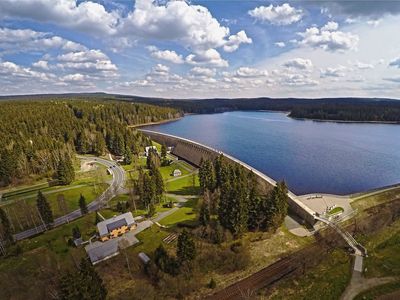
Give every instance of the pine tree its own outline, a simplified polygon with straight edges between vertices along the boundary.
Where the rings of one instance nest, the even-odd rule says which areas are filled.
[[[0,221],[2,232],[2,236],[7,245],[14,243],[14,239],[12,234],[11,225],[11,224],[7,215],[5,211],[1,208],[0,209]]]
[[[163,194],[164,192],[164,182],[161,174],[158,168],[157,168],[153,165],[152,164],[151,173],[151,179],[152,179],[155,186],[156,196],[156,197],[159,203],[160,202]]]
[[[97,156],[101,156],[104,154],[105,150],[105,141],[103,136],[101,133],[97,133],[93,151]]]
[[[53,214],[50,206],[47,200],[41,191],[38,192],[37,201],[37,207],[41,218],[46,225],[51,225],[54,221]]]
[[[88,208],[87,206],[85,197],[81,194],[80,195],[79,201],[79,205],[81,212],[81,214],[84,215],[88,213]]]
[[[124,164],[126,165],[130,165],[132,162],[132,153],[130,149],[128,148],[130,147],[126,147],[124,154]]]
[[[203,226],[207,226],[209,224],[210,220],[210,212],[209,197],[209,193],[210,192],[206,191],[203,197],[203,201],[200,208],[199,217],[199,221]]]
[[[165,144],[163,143],[161,146],[161,158],[164,162],[167,158],[167,148]]]
[[[287,214],[288,206],[288,197],[287,193],[288,191],[285,182],[278,182],[271,192],[265,202],[264,207],[265,214],[265,218],[262,225],[263,229],[269,229],[276,230],[283,223],[284,219]]]
[[[59,295],[61,300],[73,300],[84,299],[82,294],[81,291],[81,284],[82,284],[80,275],[79,274],[68,272],[61,276],[60,281],[60,291]]]
[[[177,247],[177,257],[180,263],[182,263],[186,261],[190,261],[194,259],[196,255],[196,249],[195,244],[192,238],[188,232],[184,229],[181,233],[178,238]]]
[[[76,226],[72,228],[72,235],[74,239],[77,239],[81,237],[81,233],[79,228],[80,227]]]
[[[95,214],[95,220],[94,225],[98,225],[97,224],[102,221],[98,213],[98,211],[96,211]]]
[[[64,158],[66,159],[60,159],[57,170],[57,178],[60,184],[65,185],[67,185],[71,183],[75,178],[75,174],[73,166],[71,159],[68,156]]]
[[[94,268],[90,262],[86,259],[82,259],[80,264],[80,268],[79,272],[82,280],[81,288],[82,294],[82,299],[101,300],[106,299],[107,291],[103,281]]]

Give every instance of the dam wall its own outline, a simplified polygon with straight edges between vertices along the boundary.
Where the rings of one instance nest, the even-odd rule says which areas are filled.
[[[183,138],[167,134],[152,131],[143,129],[139,130],[146,136],[150,138],[157,143],[164,144],[169,147],[173,147],[172,154],[193,164],[199,166],[202,159],[205,160],[214,160],[221,154],[229,161],[239,164],[246,169],[254,173],[263,193],[267,193],[272,187],[276,185],[276,181],[259,171],[245,163],[223,152],[193,141]],[[288,201],[290,211],[298,216],[310,225],[314,225],[317,221],[314,217],[314,212],[307,206],[299,200],[295,194],[289,191],[288,193],[289,199],[289,203]]]

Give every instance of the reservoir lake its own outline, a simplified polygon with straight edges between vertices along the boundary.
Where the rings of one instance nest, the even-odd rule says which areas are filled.
[[[257,111],[236,111],[216,114],[189,115],[177,121],[158,125],[147,126],[146,129],[174,135],[196,141],[229,154],[243,161],[276,180],[285,180],[290,190],[299,195],[311,193],[328,193],[344,195],[394,184],[400,183],[400,125],[393,124],[321,122],[309,120],[297,120],[287,117],[286,113]]]

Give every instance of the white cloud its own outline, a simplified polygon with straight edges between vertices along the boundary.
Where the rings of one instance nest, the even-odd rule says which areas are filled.
[[[157,64],[154,68],[153,66],[152,73],[153,75],[157,75],[164,76],[169,74],[169,67],[161,64]]]
[[[211,77],[215,76],[216,72],[216,70],[215,69],[200,67],[193,67],[190,72],[194,75],[197,76]]]
[[[236,77],[251,78],[257,77],[268,76],[268,72],[265,70],[260,70],[255,68],[245,67],[240,67],[234,72],[234,76]]]
[[[207,51],[207,49],[222,47],[226,45],[226,51],[232,51],[236,50],[240,43],[249,43],[250,39],[246,35],[244,31],[236,35],[230,36],[229,28],[222,26],[212,15],[206,7],[198,5],[193,5],[185,1],[166,1],[164,5],[152,0],[136,0],[134,9],[122,22],[120,34],[125,35],[139,36],[146,39],[156,39],[172,41],[176,41],[182,44],[186,47],[190,47],[195,51]]]
[[[329,67],[325,69],[321,69],[320,72],[320,76],[321,78],[332,77],[338,78],[339,77],[343,77],[346,75],[345,72],[347,69],[347,68],[343,66],[339,66],[335,68]]]
[[[228,40],[224,45],[223,47],[224,51],[229,52],[233,52],[237,50],[242,43],[249,44],[253,43],[252,42],[252,39],[248,37],[247,36],[244,30],[240,31],[235,35],[233,35],[229,36]]]
[[[184,59],[183,59],[182,55],[178,55],[175,51],[167,50],[158,50],[157,48],[153,47],[149,47],[150,53],[151,51],[151,56],[157,59],[159,59],[171,62],[176,64],[180,64],[184,63]]]
[[[357,67],[356,68],[361,70],[372,69],[374,68],[374,65],[370,63],[365,63],[357,61],[354,64],[353,62],[353,66]]]
[[[87,50],[85,51],[75,52],[71,52],[57,56],[58,63],[57,67],[63,70],[67,70],[72,72],[88,74],[98,77],[114,77],[118,76],[117,71],[118,69],[116,65],[112,63],[106,54],[99,50]]]
[[[44,51],[49,49],[56,48],[66,51],[78,51],[85,50],[86,47],[78,43],[73,42],[65,39],[58,36],[53,36],[52,34],[43,32],[39,32],[29,29],[22,29],[0,28],[0,49],[7,52],[21,52],[40,51]]]
[[[89,1],[83,1],[78,4],[76,0],[0,0],[0,17],[13,18],[31,19],[42,22],[51,22],[66,27],[90,33],[100,33],[111,34],[116,33],[116,28],[119,22],[119,16],[117,12],[107,12],[103,5]]]
[[[281,75],[280,82],[282,85],[295,86],[314,86],[319,84],[319,82],[315,80],[304,74],[296,74],[286,73]]]
[[[280,48],[283,48],[287,45],[283,42],[276,42],[274,45]]]
[[[294,59],[289,60],[284,63],[283,66],[288,68],[292,68],[302,70],[309,70],[313,68],[313,65],[311,60],[309,59],[298,58],[294,58]]]
[[[4,62],[0,62],[0,74],[5,77],[1,79],[10,78],[17,78],[22,80],[25,79],[37,79],[43,81],[49,80],[52,74],[48,74],[41,72],[34,71],[29,68],[22,67],[12,62],[6,61]]]
[[[33,67],[45,70],[49,70],[49,68],[48,61],[40,60],[32,64]]]
[[[207,49],[209,50],[199,52],[194,54],[191,54],[186,57],[186,61],[188,64],[197,65],[208,65],[218,67],[226,67],[228,66],[228,62],[226,60],[222,59],[219,53],[219,52],[214,49]]]
[[[287,3],[282,4],[284,5],[279,6],[279,5],[275,6],[271,5],[267,6],[261,6],[249,11],[248,14],[257,20],[264,22],[268,22],[275,25],[289,25],[296,22],[300,21],[303,15],[303,11],[301,9],[297,9],[291,6]]]
[[[338,24],[334,22],[329,22],[320,29],[316,27],[307,28],[306,31],[302,33],[297,34],[302,37],[302,40],[298,42],[299,45],[312,47],[313,48],[320,48],[324,50],[330,51],[334,51],[355,50],[359,41],[359,37],[358,36],[348,32],[337,31],[338,27]]]

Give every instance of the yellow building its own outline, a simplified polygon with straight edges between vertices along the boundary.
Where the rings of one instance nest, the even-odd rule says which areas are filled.
[[[136,228],[136,223],[131,212],[128,212],[103,221],[98,223],[97,227],[101,241],[106,241],[110,239],[115,238],[122,235],[127,232]]]

